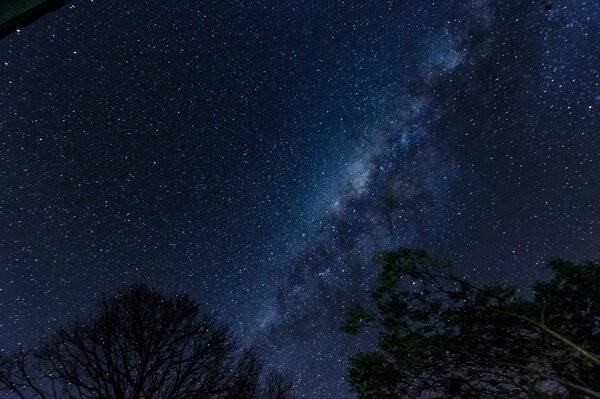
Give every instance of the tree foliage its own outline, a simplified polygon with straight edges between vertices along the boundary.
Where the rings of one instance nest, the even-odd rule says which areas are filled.
[[[0,359],[0,391],[3,397],[54,399],[155,399],[192,399],[209,398],[284,399],[291,398],[291,383],[273,370],[263,373],[256,354],[238,346],[227,329],[208,316],[200,314],[197,304],[186,296],[166,297],[143,286],[134,286],[116,297],[100,301],[98,317],[84,322],[78,321],[63,329],[31,351],[22,349],[11,355]]]
[[[375,259],[382,268],[376,286],[371,292],[372,302],[369,307],[356,306],[347,310],[346,322],[341,330],[354,335],[372,328],[377,334],[377,350],[359,353],[350,358],[349,381],[352,389],[360,399],[414,398],[599,398],[600,392],[600,264],[592,262],[577,265],[563,260],[554,260],[547,265],[553,277],[548,281],[537,283],[533,288],[533,298],[520,297],[515,287],[499,284],[478,287],[453,274],[451,262],[432,258],[423,250],[401,249],[397,251],[382,253]]]

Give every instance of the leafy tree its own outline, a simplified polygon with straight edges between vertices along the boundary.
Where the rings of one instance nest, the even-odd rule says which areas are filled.
[[[263,373],[256,354],[250,350],[243,350],[237,345],[225,326],[220,325],[212,318],[199,313],[198,305],[186,296],[166,297],[143,286],[134,286],[118,296],[100,301],[98,316],[86,322],[77,321],[70,326],[59,330],[56,335],[32,350],[21,349],[14,354],[0,359],[0,391],[3,397],[54,399],[155,399],[198,399],[202,398],[245,399],[285,399],[293,397],[291,383],[273,370]]]
[[[423,250],[400,249],[378,255],[375,260],[382,268],[375,289],[371,291],[372,302],[369,307],[356,306],[347,310],[346,324],[341,329],[350,334],[358,334],[369,329],[377,333],[377,350],[361,352],[351,357],[349,375],[350,388],[362,399],[416,398],[600,398],[600,264],[592,262],[577,265],[563,260],[554,260],[547,265],[553,277],[548,281],[537,283],[533,288],[533,298],[520,297],[515,287],[497,284],[478,287],[453,274],[451,262],[432,258]]]

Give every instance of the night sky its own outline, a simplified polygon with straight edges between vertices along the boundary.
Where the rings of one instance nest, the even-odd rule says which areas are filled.
[[[557,0],[553,2],[472,0],[458,1],[157,1],[136,2],[79,0],[0,41],[0,349],[8,351],[20,343],[31,344],[72,318],[86,316],[94,299],[140,281],[167,293],[185,292],[230,325],[242,342],[260,347],[267,362],[291,373],[303,398],[349,398],[344,378],[347,356],[366,343],[338,332],[346,307],[363,299],[378,270],[369,261],[376,251],[404,246],[421,247],[456,260],[459,273],[480,283],[497,279],[524,287],[545,276],[543,264],[554,256],[577,260],[600,258],[600,2],[596,0]]]

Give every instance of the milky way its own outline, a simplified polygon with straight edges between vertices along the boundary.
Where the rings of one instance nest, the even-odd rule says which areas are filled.
[[[600,34],[600,7],[596,1],[556,0],[548,11],[540,1],[355,2],[329,1],[275,3],[266,1],[146,2],[143,7],[109,0],[102,2],[76,1],[0,42],[0,350],[8,351],[20,343],[31,343],[72,318],[86,315],[94,298],[141,281],[165,292],[186,292],[229,324],[242,342],[259,347],[266,362],[287,371],[296,379],[298,393],[305,398],[350,398],[344,379],[347,356],[368,344],[368,338],[345,337],[338,332],[346,307],[363,300],[378,271],[369,261],[377,251],[404,246],[421,247],[456,260],[459,273],[477,281],[501,280],[525,286],[544,275],[543,262],[558,255],[575,260],[600,258]]]
[[[352,339],[343,339],[338,331],[343,319],[341,310],[358,301],[367,301],[366,293],[375,273],[370,264],[371,257],[378,251],[406,246],[431,247],[444,240],[442,233],[461,211],[452,194],[457,183],[458,164],[436,140],[435,123],[444,111],[440,105],[448,98],[434,94],[439,86],[453,86],[452,80],[464,74],[485,57],[490,38],[486,37],[493,21],[492,9],[487,1],[456,9],[457,14],[468,16],[452,25],[434,29],[420,45],[421,50],[412,56],[413,65],[407,69],[409,75],[395,91],[381,95],[378,118],[367,121],[353,144],[356,149],[342,169],[318,224],[318,229],[293,259],[278,290],[276,306],[269,323],[265,334],[270,348],[281,357],[277,362],[293,364],[301,371],[302,380],[318,386],[321,380],[340,380],[345,371],[337,359],[346,358],[357,348]],[[471,45],[467,42],[476,31],[481,42]],[[315,364],[323,363],[325,367],[318,367],[315,374]],[[344,386],[337,386],[338,393],[344,391]]]

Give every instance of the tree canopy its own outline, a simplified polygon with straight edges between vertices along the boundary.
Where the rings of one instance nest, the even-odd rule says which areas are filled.
[[[402,249],[378,255],[375,259],[381,270],[376,286],[371,292],[371,303],[367,306],[358,305],[347,310],[346,324],[341,329],[352,335],[373,329],[377,338],[377,349],[354,354],[350,359],[349,380],[352,389],[360,399],[412,398],[600,398],[600,265],[597,261],[577,264],[562,260],[551,261],[547,266],[552,275],[549,281],[535,283],[532,296],[519,296],[517,288],[498,283],[478,287],[455,275],[449,261],[431,257],[423,250]]]
[[[11,355],[0,358],[0,391],[4,397],[54,399],[210,399],[286,399],[292,397],[292,384],[274,370],[262,370],[256,352],[239,347],[226,327],[218,323],[214,318],[201,314],[197,304],[186,296],[167,297],[144,286],[133,286],[116,297],[101,300],[98,305],[98,316],[87,321],[77,321],[68,327],[62,328],[53,336],[31,350],[21,349]]]

